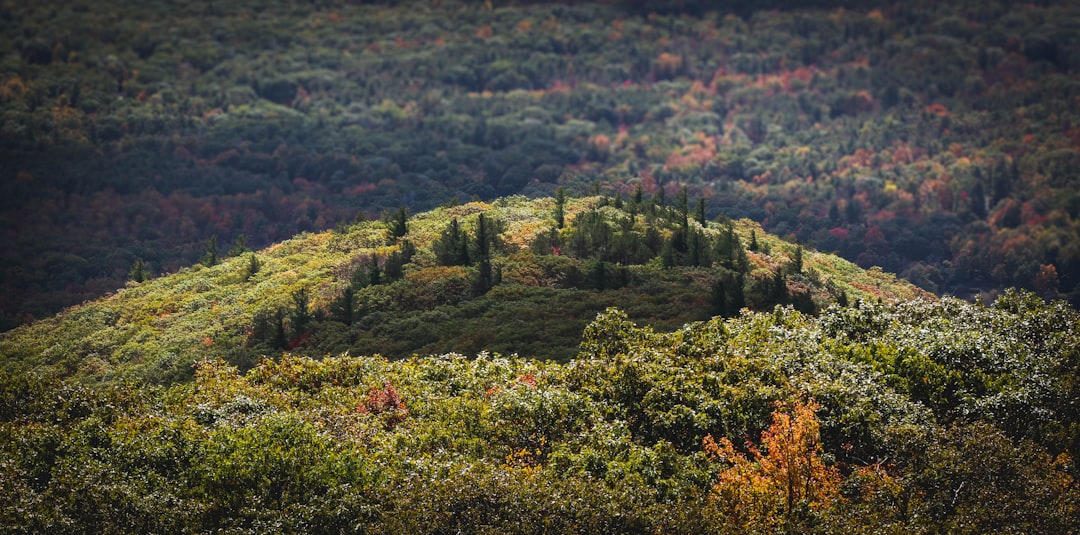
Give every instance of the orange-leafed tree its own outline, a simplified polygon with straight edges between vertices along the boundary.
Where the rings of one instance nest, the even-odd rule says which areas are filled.
[[[760,447],[747,443],[747,454],[737,451],[729,439],[706,436],[704,442],[706,453],[713,459],[730,465],[721,472],[713,490],[719,512],[727,524],[752,531],[772,532],[778,529],[795,527],[808,521],[811,516],[826,509],[839,495],[840,476],[835,468],[826,466],[821,456],[820,425],[815,415],[819,405],[810,401],[779,404],[773,414],[771,427],[762,433]]]

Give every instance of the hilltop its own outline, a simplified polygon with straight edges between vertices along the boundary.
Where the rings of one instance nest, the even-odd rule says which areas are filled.
[[[611,306],[626,311],[633,320],[667,330],[717,315],[734,316],[744,307],[762,311],[785,303],[811,314],[838,302],[906,300],[933,296],[880,270],[863,270],[842,259],[782,241],[748,220],[703,221],[683,196],[672,206],[637,195],[625,201],[606,197],[529,199],[517,197],[445,207],[408,217],[402,210],[382,220],[360,222],[327,232],[303,234],[260,251],[241,252],[214,265],[196,265],[167,276],[132,283],[106,297],[71,308],[52,318],[16,329],[0,338],[0,354],[8,371],[31,371],[92,381],[136,380],[167,383],[191,377],[193,363],[204,358],[222,358],[246,370],[263,355],[273,356],[288,351],[312,355],[383,355],[393,358],[454,352],[470,355],[487,351],[566,361],[576,354],[582,330],[600,312]],[[484,253],[477,238],[484,221]]]
[[[684,186],[707,201],[707,213],[756,220],[770,233],[845,257],[863,267],[880,266],[932,292],[968,296],[1020,285],[1048,298],[1075,297],[1080,280],[1080,120],[1075,103],[1080,90],[1080,4],[1066,0],[1039,2],[695,2],[539,2],[495,1],[319,2],[194,0],[189,2],[12,2],[0,7],[0,196],[0,224],[7,244],[0,252],[0,330],[43,317],[116,288],[138,261],[151,273],[168,273],[197,262],[211,237],[260,249],[302,232],[331,229],[362,212],[370,218],[404,204],[419,213],[454,199],[551,196],[560,185],[576,195],[665,191],[670,199]]]

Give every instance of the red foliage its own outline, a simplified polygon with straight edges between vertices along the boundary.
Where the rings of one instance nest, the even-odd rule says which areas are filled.
[[[309,333],[304,333],[291,340],[287,344],[287,349],[291,350],[301,346],[310,338],[311,334]]]
[[[535,388],[537,383],[534,375],[531,371],[529,373],[519,376],[516,381],[518,384],[522,384],[530,388]]]
[[[939,103],[935,103],[927,106],[923,109],[927,112],[943,117],[950,115],[949,111],[944,105]]]
[[[407,405],[391,382],[387,381],[382,388],[373,386],[369,391],[366,398],[357,405],[357,411],[363,414],[369,414],[378,415],[382,417],[387,428],[391,428],[404,421],[408,414]]]

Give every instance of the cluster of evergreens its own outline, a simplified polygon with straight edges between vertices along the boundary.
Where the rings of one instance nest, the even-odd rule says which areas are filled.
[[[148,274],[171,272],[199,260],[211,235],[229,244],[242,234],[257,249],[303,231],[321,230],[407,204],[416,212],[455,198],[550,195],[561,185],[581,195],[599,186],[606,195],[690,191],[708,213],[751,218],[773,233],[903,275],[930,291],[959,293],[1018,284],[1048,297],[1072,296],[1080,278],[1077,126],[1078,9],[1074,2],[803,2],[799,3],[613,2],[602,3],[471,2],[447,0],[394,3],[293,2],[7,2],[0,10],[0,132],[0,223],[12,231],[1,254],[0,313],[5,328],[116,288],[137,263]]]
[[[857,300],[913,298],[924,293],[879,271],[864,272],[847,262],[778,240],[747,220],[703,221],[682,191],[673,206],[638,193],[626,199],[605,197],[505,198],[493,204],[475,203],[449,206],[410,217],[401,209],[383,220],[363,222],[322,233],[304,235],[259,252],[234,252],[209,265],[199,264],[170,276],[136,282],[109,298],[75,307],[53,319],[14,330],[0,341],[0,354],[9,370],[72,374],[96,381],[138,380],[161,384],[191,378],[191,364],[199,359],[221,357],[245,371],[262,357],[288,351],[313,355],[380,354],[392,358],[452,352],[474,354],[483,351],[524,354],[565,361],[575,356],[583,327],[608,306],[625,310],[636,321],[667,330],[715,316],[734,317],[741,309],[768,310],[787,303],[806,313]]]

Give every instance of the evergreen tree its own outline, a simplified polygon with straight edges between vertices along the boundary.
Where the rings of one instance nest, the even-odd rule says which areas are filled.
[[[206,242],[201,262],[204,266],[209,267],[217,265],[219,261],[217,239],[216,233]]]
[[[335,299],[331,305],[331,314],[333,318],[347,325],[352,325],[354,318],[355,305],[354,307],[355,291],[351,285],[345,288],[339,296]]]
[[[393,216],[390,222],[390,228],[393,238],[399,238],[404,237],[408,231],[407,221],[408,217],[408,213],[404,207],[399,207]]]
[[[590,267],[589,274],[589,286],[594,289],[601,291],[605,290],[607,286],[606,275],[606,269],[605,262],[599,259],[595,259]]]
[[[402,253],[399,251],[395,251],[387,256],[384,266],[384,276],[388,281],[399,280],[404,276],[404,261]]]
[[[492,247],[496,233],[494,223],[482,213],[478,217],[475,230],[476,240],[476,252],[478,275],[476,291],[479,295],[485,293],[493,287],[494,283],[491,260]]]
[[[469,264],[468,243],[466,233],[460,228],[460,224],[457,218],[453,218],[447,227],[432,246],[433,250],[440,265],[448,266],[465,265]]]
[[[227,256],[231,257],[238,256],[251,250],[246,245],[246,235],[241,233],[235,238],[232,246],[227,253]]]
[[[801,274],[803,271],[803,249],[802,245],[797,245],[792,258],[789,268],[791,274]]]
[[[147,271],[144,262],[141,258],[138,258],[129,272],[128,277],[129,280],[140,283],[147,279]]]
[[[293,306],[290,315],[293,339],[296,339],[307,333],[307,329],[312,317],[309,308],[309,296],[306,288],[301,288],[293,293],[292,298]]]
[[[382,283],[382,274],[380,269],[378,257],[376,253],[372,253],[368,266],[367,279],[369,285],[378,285]]]
[[[750,251],[757,252],[759,249],[759,245],[756,234],[756,230],[752,230],[749,248]]]
[[[711,289],[710,302],[711,314],[714,316],[729,317],[727,305],[728,299],[726,288],[722,277],[717,277]]]
[[[565,226],[565,205],[566,197],[565,188],[559,187],[556,191],[556,195],[555,199],[556,203],[555,210],[555,217],[558,230],[561,229]]]
[[[707,223],[706,216],[706,202],[704,198],[699,198],[695,211],[695,217],[699,224],[705,227]]]
[[[249,254],[249,262],[245,268],[243,280],[246,282],[259,271],[260,267],[260,263],[256,256],[257,255],[253,252]]]

